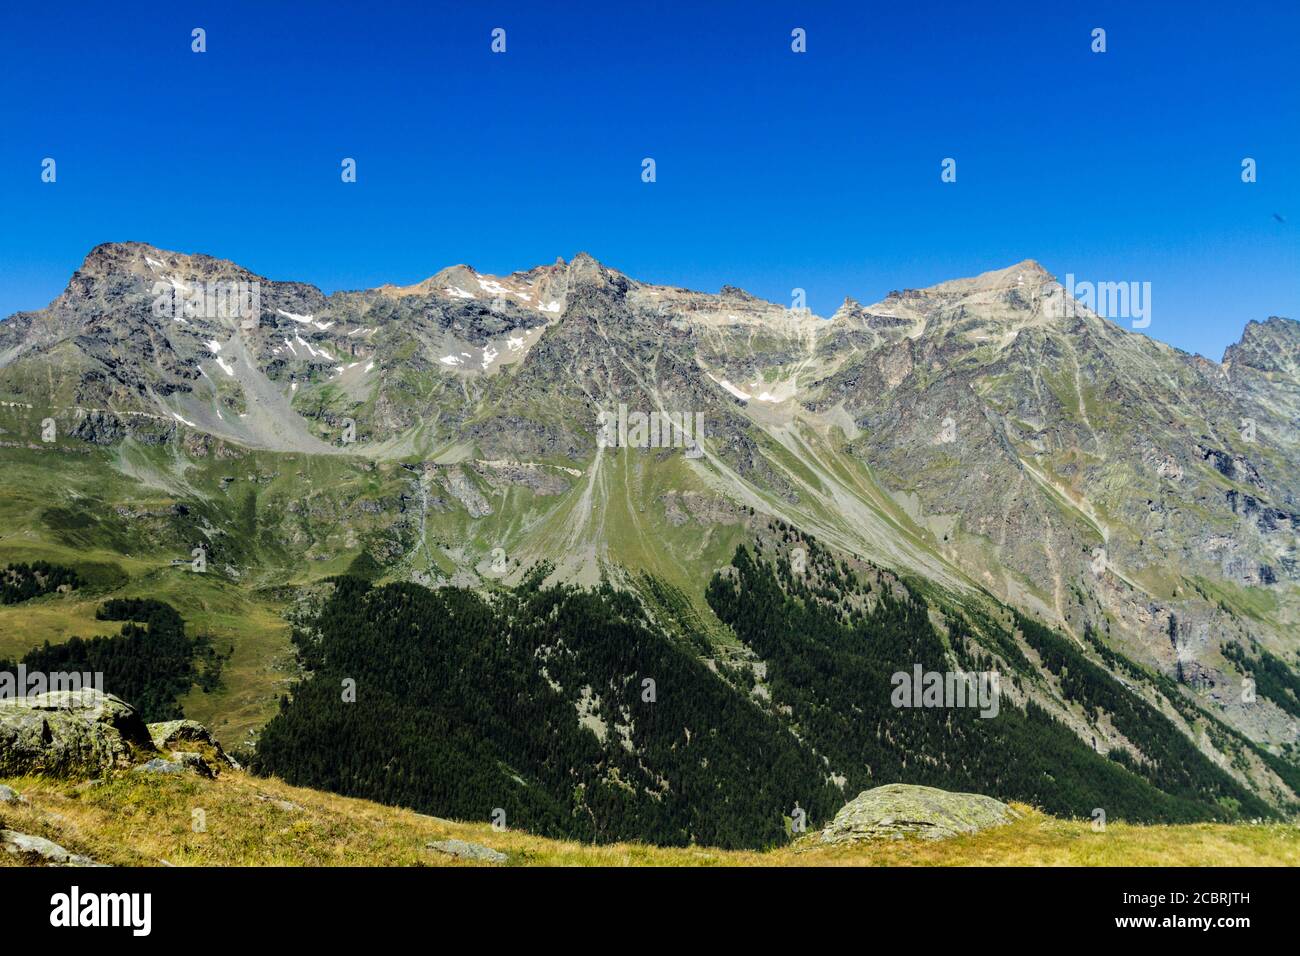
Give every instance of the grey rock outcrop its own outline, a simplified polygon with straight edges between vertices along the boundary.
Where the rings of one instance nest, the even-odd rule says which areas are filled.
[[[37,860],[50,865],[79,866],[102,866],[89,858],[72,852],[57,844],[43,838],[10,830],[0,830],[0,845],[5,851],[26,861]]]
[[[134,768],[134,772],[157,774],[172,775],[184,773],[186,767],[182,762],[172,761],[161,758],[154,758]]]
[[[163,754],[170,754],[173,761],[178,762],[204,776],[215,777],[225,768],[240,769],[238,763],[227,755],[219,742],[204,725],[192,720],[172,720],[148,725],[148,731],[155,748]]]
[[[151,753],[154,749],[146,727],[133,707],[116,697],[90,688],[77,691],[62,691],[0,701],[0,776],[35,774],[75,777],[93,777],[112,769],[129,767],[140,752]]]
[[[507,862],[507,855],[480,844],[454,839],[442,841],[434,841],[427,844],[427,848],[462,859],[499,864]]]
[[[822,833],[821,842],[834,844],[877,839],[901,839],[908,834],[926,839],[942,839],[1005,824],[1016,818],[1017,812],[1010,807],[990,797],[978,794],[956,793],[918,785],[890,784],[865,791],[842,808]]]
[[[462,503],[472,518],[482,517],[492,514],[492,508],[479,490],[460,467],[452,467],[447,472],[447,481],[451,494]]]
[[[59,777],[94,778],[113,770],[130,768],[149,773],[180,773],[189,770],[211,779],[227,768],[238,769],[238,764],[225,753],[217,739],[201,724],[191,720],[178,720],[146,725],[132,706],[112,695],[92,689],[64,691],[0,701],[0,776],[39,774]],[[0,802],[21,798],[8,788],[0,788]]]

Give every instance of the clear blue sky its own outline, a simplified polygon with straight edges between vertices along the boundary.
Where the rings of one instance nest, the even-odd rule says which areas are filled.
[[[862,300],[1035,257],[1061,278],[1152,282],[1152,336],[1217,359],[1249,319],[1300,313],[1300,3],[1288,2],[676,3],[262,3],[6,3],[0,17],[0,314],[46,305],[95,243],[126,239],[230,258],[270,278],[307,280],[329,290],[416,281],[456,261],[503,273],[585,251],[635,277],[713,291],[729,282],[781,303],[802,286],[814,311],[829,315],[847,294]],[[357,159],[358,183],[340,182],[341,158]],[[207,53],[190,52],[191,28],[207,29]],[[492,28],[507,29],[507,53],[490,53]],[[957,183],[940,183],[942,158],[957,159]],[[808,53],[790,52],[792,28],[806,28]],[[40,182],[42,158],[56,158],[58,183]],[[1089,51],[1094,26],[1107,29],[1107,53]],[[1258,160],[1258,183],[1241,183],[1240,162]],[[641,183],[642,158],[656,159],[658,182]]]

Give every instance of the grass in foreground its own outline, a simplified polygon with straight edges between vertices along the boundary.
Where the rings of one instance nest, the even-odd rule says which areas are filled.
[[[935,842],[915,840],[826,848],[813,833],[792,845],[767,852],[727,851],[703,847],[664,848],[628,843],[597,846],[540,837],[517,831],[494,831],[489,824],[456,822],[228,771],[218,781],[125,773],[100,783],[72,783],[35,777],[4,780],[31,800],[29,804],[0,804],[0,826],[44,837],[98,861],[115,865],[248,866],[472,865],[426,848],[428,841],[457,838],[483,844],[508,854],[512,865],[573,866],[1028,866],[1300,866],[1300,828],[1293,824],[1140,826],[1115,823],[1096,833],[1088,821],[1061,821],[1020,805],[1025,816],[1012,824],[970,836]],[[0,852],[0,866],[18,864],[15,858]],[[195,833],[195,821],[201,819],[207,830]]]

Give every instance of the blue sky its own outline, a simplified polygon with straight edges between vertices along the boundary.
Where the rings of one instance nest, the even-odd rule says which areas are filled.
[[[125,239],[229,258],[271,278],[310,281],[328,291],[416,281],[451,263],[466,262],[485,272],[508,272],[585,251],[637,278],[714,291],[727,282],[782,303],[800,286],[814,311],[829,315],[847,294],[861,300],[1035,258],[1063,279],[1152,282],[1152,336],[1217,359],[1250,318],[1300,314],[1300,4],[1289,2],[875,4],[837,3],[297,4],[264,2],[67,4],[7,4],[0,16],[0,314],[46,305],[95,243]],[[207,29],[207,53],[191,53],[191,28]],[[340,182],[342,158],[357,159],[358,182]],[[1241,183],[1242,158],[1258,160],[1258,182]],[[42,158],[57,159],[57,183],[40,182]],[[807,30],[807,54],[790,51],[792,28]],[[1107,53],[1090,52],[1092,28],[1107,30]],[[957,159],[957,183],[941,183],[940,162]],[[506,29],[506,54],[490,52],[492,28]],[[657,182],[641,182],[642,158],[656,159]]]

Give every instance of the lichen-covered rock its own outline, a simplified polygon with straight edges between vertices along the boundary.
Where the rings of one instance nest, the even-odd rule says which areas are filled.
[[[27,798],[12,788],[6,785],[0,784],[0,803],[28,803]]]
[[[77,866],[102,866],[89,858],[72,852],[61,846],[43,838],[10,830],[0,830],[0,848],[25,861],[42,862],[48,865]]]
[[[238,763],[227,755],[219,742],[204,725],[192,720],[172,720],[148,725],[148,731],[154,746],[161,752],[204,776],[215,777],[225,768],[240,769]]]
[[[171,759],[185,769],[191,770],[198,775],[212,780],[217,774],[212,762],[201,753],[190,751],[171,751]]]
[[[0,701],[0,776],[39,774],[72,777],[93,777],[115,768],[130,766],[140,751],[150,753],[154,750],[147,728],[133,707],[116,697],[93,689],[62,691]]]
[[[431,842],[427,844],[428,848],[462,859],[500,864],[507,862],[507,855],[483,845],[457,839],[448,840]]]
[[[1017,816],[1016,811],[999,801],[985,795],[951,792],[919,785],[889,784],[863,792],[843,807],[822,833],[822,843],[839,843],[878,839],[901,839],[911,833],[927,839],[942,839],[1008,823]]]
[[[134,768],[134,773],[169,774],[173,775],[184,773],[186,768],[183,763],[159,758],[154,758]]]

